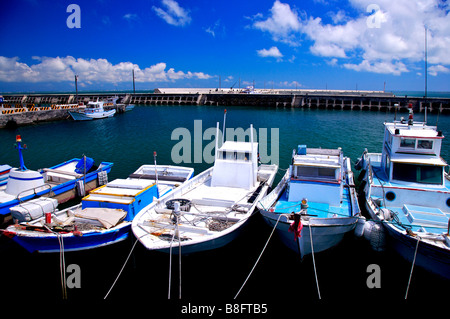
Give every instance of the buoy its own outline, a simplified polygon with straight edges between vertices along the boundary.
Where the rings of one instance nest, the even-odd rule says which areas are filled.
[[[354,232],[355,236],[360,237],[362,237],[364,233],[364,226],[366,222],[366,218],[364,216],[360,216],[362,217],[359,217],[357,222],[356,225]]]
[[[381,210],[381,214],[384,219],[384,220],[388,221],[392,220],[392,214],[390,210],[386,208],[382,208]]]
[[[367,221],[364,225],[364,238],[365,238],[369,241],[371,246],[374,251],[384,251],[386,239],[385,232],[382,225],[380,223],[372,221]]]
[[[86,194],[86,192],[83,180],[79,179],[76,183],[76,187],[77,195],[81,197],[84,197]]]

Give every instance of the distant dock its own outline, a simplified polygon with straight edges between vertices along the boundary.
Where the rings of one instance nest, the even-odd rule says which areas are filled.
[[[235,105],[263,107],[348,110],[387,111],[394,111],[397,104],[399,112],[406,111],[410,102],[416,112],[422,112],[427,108],[428,112],[450,114],[450,98],[396,96],[392,93],[380,91],[322,90],[272,90],[247,88],[243,89],[215,89],[157,88],[154,93],[82,93],[77,96],[73,94],[3,94],[3,101],[0,105],[0,128],[17,125],[25,125],[48,121],[68,119],[70,110],[78,107],[78,103],[86,104],[90,101],[103,100],[119,97],[119,103],[128,104],[153,105],[193,105],[228,106]]]

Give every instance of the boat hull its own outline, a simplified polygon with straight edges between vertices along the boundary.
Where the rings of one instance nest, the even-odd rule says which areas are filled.
[[[289,231],[289,228],[292,222],[282,218],[277,222],[280,214],[272,213],[267,211],[261,210],[260,213],[268,225],[273,228],[276,224],[276,230],[282,242],[289,248],[300,255],[302,259],[306,255],[311,254],[313,249],[315,253],[321,252],[331,248],[339,244],[342,240],[345,234],[353,230],[354,230],[358,217],[321,219],[316,221],[313,219],[303,223],[303,227],[301,232],[301,236],[296,239],[294,233]],[[312,238],[312,246],[311,243],[311,236]]]
[[[217,249],[223,247],[227,245],[237,238],[241,233],[248,221],[248,219],[238,227],[234,229],[230,232],[225,235],[211,239],[207,241],[190,243],[181,246],[181,255],[189,255],[189,254]],[[179,255],[179,243],[175,238],[172,244],[172,253]],[[170,253],[170,247],[165,249],[159,249],[157,250],[166,253]]]
[[[383,226],[383,228],[389,236],[389,241],[390,247],[394,249],[400,256],[409,262],[413,263],[415,252],[416,254],[415,265],[416,265],[430,272],[450,280],[450,254],[448,248],[442,248],[424,241],[420,241],[417,247],[417,238],[406,234],[406,232],[398,230],[398,229],[380,220],[380,219],[371,206],[366,202],[366,208],[371,218],[377,221],[380,221]],[[417,254],[416,251],[416,246],[417,248]]]
[[[89,120],[100,119],[114,116],[116,112],[116,110],[108,110],[110,111],[106,111],[97,113],[92,113],[72,112],[68,112],[75,121],[84,121]]]
[[[41,234],[36,234],[29,236],[16,234],[11,231],[4,234],[31,253],[37,252],[42,253],[51,253],[60,252],[63,246],[63,248],[64,252],[73,251],[77,251],[98,248],[122,241],[128,238],[131,227],[131,222],[122,222],[121,225],[108,230],[87,232],[81,236],[77,236],[72,233],[57,235],[55,233]],[[60,244],[62,238],[62,247]]]

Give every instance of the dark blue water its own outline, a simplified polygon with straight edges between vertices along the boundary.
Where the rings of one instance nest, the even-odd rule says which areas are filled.
[[[31,169],[47,167],[84,154],[94,158],[96,162],[109,161],[115,163],[108,179],[126,177],[141,165],[153,163],[153,151],[157,152],[158,164],[172,164],[171,149],[181,141],[170,139],[175,128],[185,128],[191,132],[192,146],[191,162],[183,165],[194,167],[197,174],[209,167],[208,162],[194,163],[194,120],[202,120],[202,132],[209,128],[215,128],[217,120],[222,127],[224,107],[200,106],[136,106],[133,111],[103,120],[85,122],[61,121],[0,131],[0,162],[18,166],[19,160],[14,145],[16,135],[20,134],[28,148],[24,153],[25,165]],[[134,298],[145,301],[158,300],[155,308],[171,305],[170,314],[181,314],[181,307],[189,302],[197,305],[208,304],[225,309],[225,303],[231,303],[259,255],[271,231],[257,214],[240,238],[222,249],[182,257],[182,302],[176,303],[167,302],[169,255],[147,251],[138,243],[131,258],[118,282],[108,297],[108,301],[122,301]],[[278,129],[279,143],[279,163],[281,168],[288,168],[292,150],[299,144],[305,144],[309,147],[335,148],[342,147],[345,155],[356,161],[366,147],[370,152],[381,152],[384,121],[392,121],[394,114],[381,112],[258,108],[235,106],[227,108],[226,126],[246,129],[252,123],[257,131],[266,128],[271,142],[271,129]],[[338,247],[316,255],[316,264],[322,301],[329,302],[350,298],[369,303],[371,298],[403,301],[411,265],[393,252],[376,253],[371,250],[368,243],[349,234]],[[254,272],[236,302],[267,303],[270,315],[282,310],[285,301],[317,302],[318,297],[311,256],[303,260],[282,245],[274,235]],[[59,255],[31,255],[2,237],[0,242],[2,285],[9,288],[1,293],[2,299],[11,300],[33,298],[44,301],[61,302]],[[66,253],[66,265],[77,264],[81,270],[81,288],[68,289],[69,304],[87,300],[101,302],[115,279],[132,247],[133,239],[114,246],[84,252]],[[410,300],[430,296],[429,291],[441,290],[448,282],[415,267],[409,294]],[[368,289],[366,282],[368,276],[367,267],[371,264],[378,264],[381,270],[381,288]],[[427,116],[429,125],[437,123],[444,136],[450,136],[450,117],[432,114]],[[172,297],[178,297],[178,258],[174,258]],[[450,160],[450,138],[443,141],[442,155],[445,160]],[[423,120],[423,114],[415,114],[415,120]],[[211,142],[203,140],[202,147]]]

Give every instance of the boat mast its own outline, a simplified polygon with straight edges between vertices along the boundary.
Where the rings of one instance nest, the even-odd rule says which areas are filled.
[[[24,145],[24,148],[21,144],[22,140],[21,139],[21,135],[17,135],[16,137],[16,141],[17,143],[16,150],[17,148],[19,152],[20,166],[20,170],[22,171],[26,171],[27,169],[24,163],[22,151],[24,149],[26,149],[26,145]]]
[[[424,26],[425,30],[425,96],[423,97],[427,98],[427,27],[426,25]]]
[[[159,193],[158,182],[158,178],[157,163],[156,159],[157,153],[155,150],[153,154],[154,155],[154,159],[155,171],[155,179],[158,193]],[[159,197],[159,194],[158,195]]]

